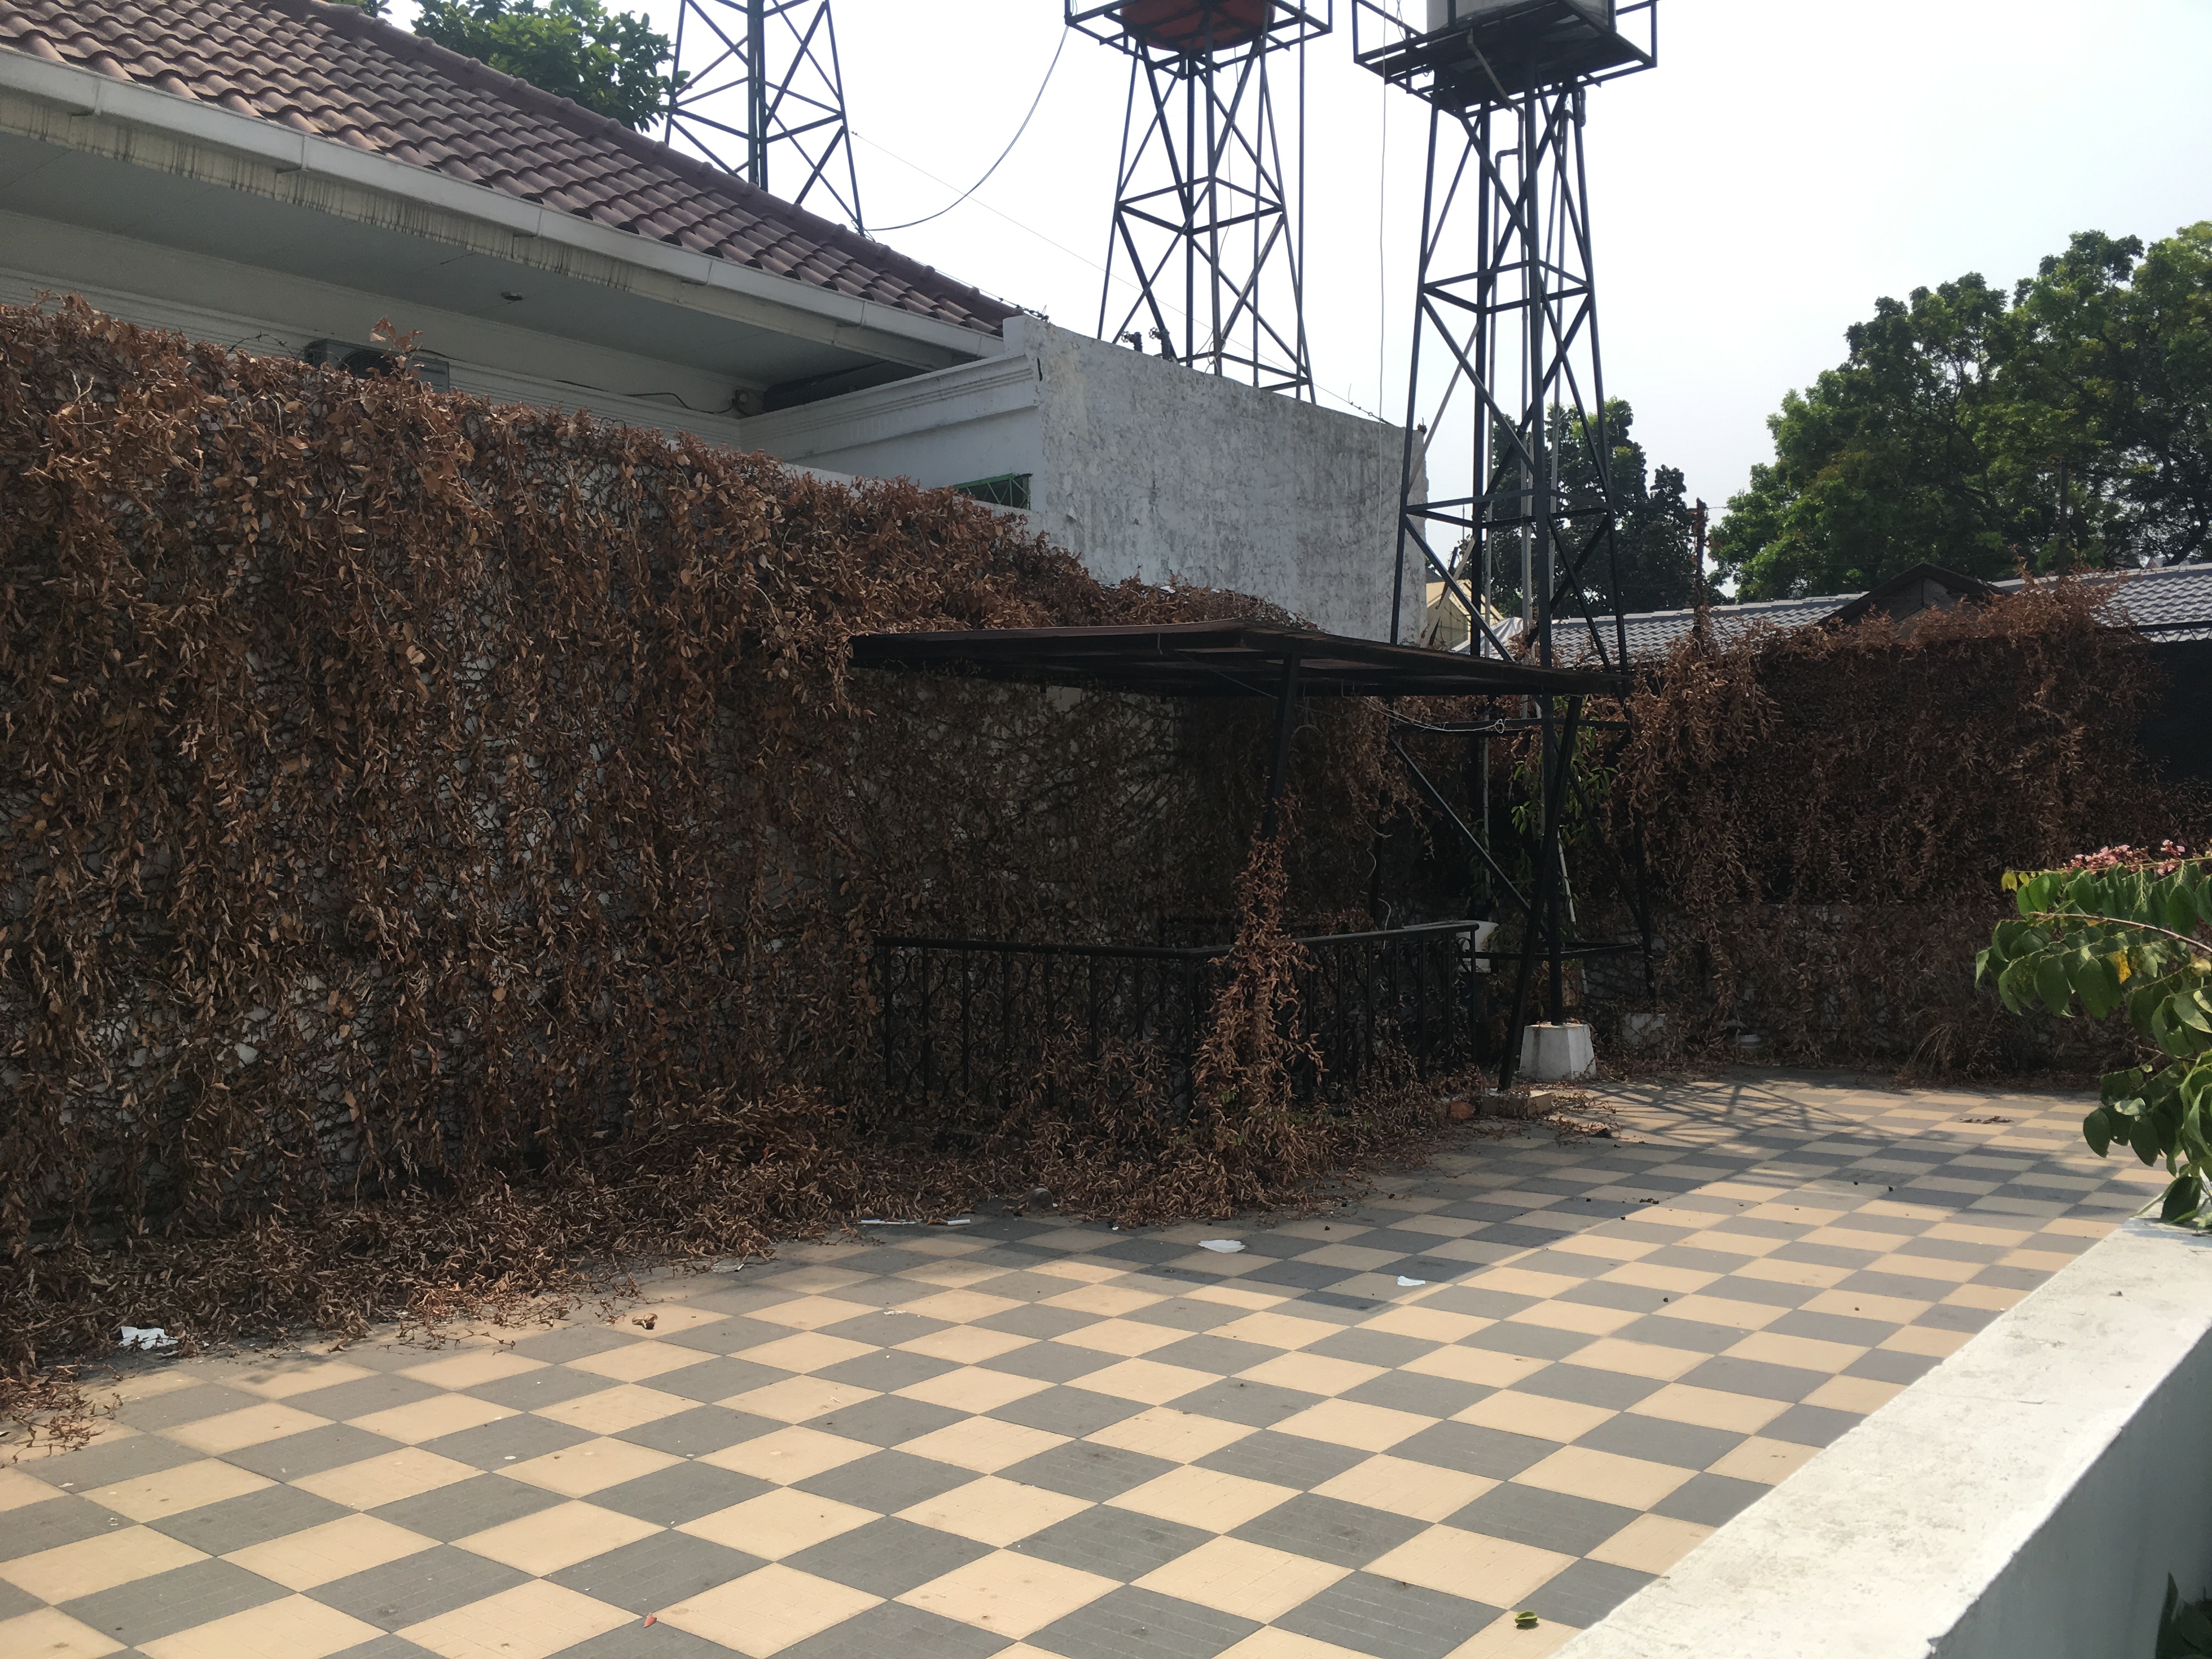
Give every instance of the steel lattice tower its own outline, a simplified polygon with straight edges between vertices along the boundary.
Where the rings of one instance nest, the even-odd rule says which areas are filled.
[[[1304,319],[1304,45],[1331,29],[1334,0],[1066,0],[1066,23],[1127,53],[1133,60],[1099,332],[1200,369],[1310,400],[1314,382]],[[1287,160],[1278,129],[1279,93],[1270,65],[1294,49],[1288,121],[1293,137]],[[1137,297],[1116,300],[1115,283],[1134,282]]]
[[[664,143],[684,142],[716,164],[797,204],[864,228],[830,0],[679,0],[672,72],[682,78],[665,124]]]

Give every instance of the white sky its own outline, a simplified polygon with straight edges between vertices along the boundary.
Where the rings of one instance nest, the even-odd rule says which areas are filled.
[[[2212,210],[2212,0],[2070,0],[2070,3],[1874,0],[1822,7],[1792,0],[1660,0],[1660,68],[1595,90],[1589,104],[1591,188],[1608,389],[1635,404],[1638,437],[1717,508],[1771,452],[1764,422],[1783,397],[1843,357],[1842,331],[1886,295],[1974,271],[2008,284],[2081,228],[2157,239]],[[834,0],[866,217],[887,224],[936,210],[973,182],[1015,131],[1063,33],[1058,0]],[[1309,49],[1308,324],[1323,401],[1402,418],[1408,306],[1422,179],[1422,107],[1351,62],[1348,0],[1336,0],[1338,33]],[[979,194],[943,218],[883,240],[960,278],[1084,331],[1095,328],[1128,67],[1121,54],[1079,35],[1068,41],[1044,105],[1019,147]],[[676,0],[609,0],[673,28]]]

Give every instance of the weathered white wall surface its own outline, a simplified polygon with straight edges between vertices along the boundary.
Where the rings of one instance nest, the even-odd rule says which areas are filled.
[[[781,457],[863,476],[904,476],[933,487],[1017,472],[1032,476],[1032,522],[1105,581],[1182,580],[1253,593],[1303,615],[1328,632],[1387,637],[1403,441],[1400,429],[1201,374],[1024,317],[1006,325],[1007,355],[742,422],[745,442]],[[1420,623],[1420,572],[1406,582],[1408,636]]]
[[[2212,1243],[2145,1222],[2130,1222],[2089,1250],[1598,1624],[1559,1650],[1559,1659],[2152,1659],[2156,1618],[2168,1573],[2191,1600],[2212,1588]]]

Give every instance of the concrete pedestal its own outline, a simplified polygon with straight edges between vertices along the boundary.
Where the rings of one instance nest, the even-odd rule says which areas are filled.
[[[1590,1077],[1595,1068],[1595,1056],[1589,1028],[1583,1023],[1573,1022],[1559,1024],[1535,1024],[1523,1030],[1518,1072],[1522,1079],[1534,1084],[1575,1080]]]

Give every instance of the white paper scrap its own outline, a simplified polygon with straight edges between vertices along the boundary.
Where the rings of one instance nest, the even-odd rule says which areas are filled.
[[[1200,1248],[1219,1253],[1237,1253],[1243,1251],[1246,1246],[1241,1241],[1230,1239],[1200,1240]]]
[[[176,1340],[169,1336],[163,1328],[137,1328],[124,1326],[120,1328],[120,1346],[127,1350],[157,1351],[177,1346]]]
[[[1416,1287],[1426,1285],[1430,1281],[1400,1275],[1397,1281],[1398,1285],[1402,1287]]]

